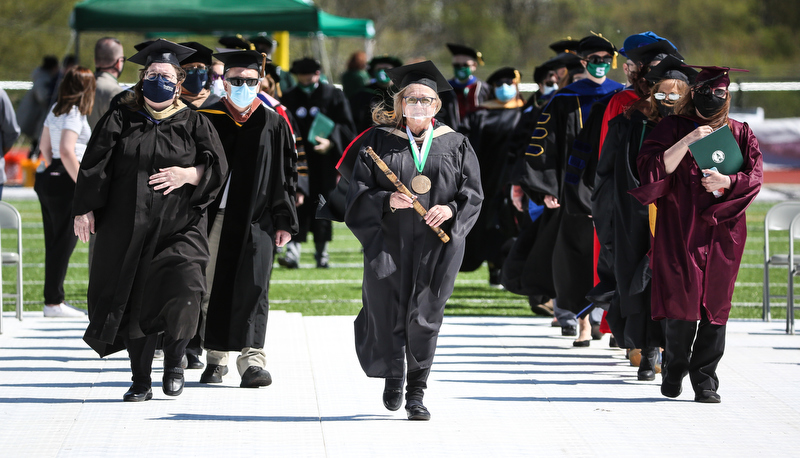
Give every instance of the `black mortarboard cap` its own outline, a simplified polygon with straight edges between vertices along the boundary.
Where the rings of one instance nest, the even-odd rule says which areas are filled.
[[[213,50],[197,42],[183,42],[178,44],[195,50],[195,53],[186,58],[181,61],[181,65],[199,62],[209,66],[212,64],[212,60]]]
[[[444,76],[431,61],[425,61],[385,70],[387,74],[396,86],[402,89],[411,84],[421,84],[431,88],[437,92],[444,92],[453,89]]]
[[[474,49],[464,45],[450,43],[446,43],[447,47],[453,56],[458,55],[465,55],[470,57],[476,60],[479,65],[483,65],[482,53]]]
[[[542,66],[547,66],[549,70],[555,70],[566,67],[569,70],[582,70],[583,68],[581,60],[577,55],[569,53],[562,53],[545,62]]]
[[[179,66],[181,61],[196,52],[194,49],[184,46],[159,38],[129,58],[128,60],[134,63],[146,66],[152,63],[168,63]]]
[[[371,70],[374,66],[382,64],[387,64],[393,67],[399,67],[403,65],[402,61],[398,58],[394,56],[385,55],[381,56],[374,57],[369,61],[368,66]]]
[[[294,61],[290,69],[291,73],[299,75],[306,74],[313,74],[322,69],[319,61],[309,57],[305,57]]]
[[[148,40],[144,41],[134,45],[135,50],[137,51],[141,51],[154,42],[154,40]]]
[[[578,40],[574,40],[570,37],[566,37],[566,38],[553,43],[549,45],[550,49],[551,49],[558,54],[561,53],[565,53],[569,51],[577,52],[578,46],[580,42]]]
[[[520,83],[520,74],[515,68],[511,67],[502,67],[491,74],[486,80],[487,84],[492,85],[496,82],[503,79],[512,79],[516,83]]]
[[[230,49],[251,50],[255,50],[254,45],[250,42],[246,40],[240,35],[234,36],[225,36],[220,38],[218,42],[226,48]]]
[[[265,66],[265,74],[270,75],[275,82],[280,82],[280,72],[279,67],[268,60],[267,64]]]
[[[584,56],[591,53],[601,51],[605,51],[613,55],[617,53],[616,47],[606,38],[599,34],[594,34],[585,37],[579,41],[577,50],[578,54]]]
[[[235,51],[216,53],[212,56],[225,64],[224,65],[224,71],[227,72],[230,68],[239,67],[257,70],[261,76],[262,70],[263,54],[250,50],[242,50],[240,51]]]
[[[749,70],[715,66],[707,66],[687,65],[687,67],[702,69],[695,79],[695,86],[704,85],[708,85],[714,88],[719,87],[728,87],[730,83],[729,72],[749,72]]]
[[[277,42],[269,35],[265,33],[259,33],[258,35],[252,36],[247,39],[250,43],[257,44],[262,44],[269,45],[272,47],[276,46]]]
[[[667,55],[660,63],[653,67],[644,77],[647,81],[653,84],[666,79],[677,79],[682,80],[688,84],[693,84],[698,73],[697,71],[684,65],[682,61],[678,57],[671,55]]]
[[[541,81],[548,75],[550,71],[554,71],[555,69],[561,67],[553,67],[545,63],[534,69],[534,72],[533,76],[534,82],[538,84]]]

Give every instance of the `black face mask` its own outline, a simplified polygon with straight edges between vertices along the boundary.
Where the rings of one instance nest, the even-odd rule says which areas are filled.
[[[662,118],[669,116],[674,114],[674,104],[667,105],[662,102],[658,101],[659,102],[656,102],[658,112]]]
[[[721,98],[716,96],[711,93],[703,94],[695,91],[692,100],[699,114],[705,118],[711,118],[721,110],[725,104],[726,100],[725,98]]]

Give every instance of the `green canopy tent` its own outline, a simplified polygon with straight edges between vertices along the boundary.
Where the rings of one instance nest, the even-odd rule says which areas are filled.
[[[320,43],[325,36],[336,37],[361,37],[369,40],[375,37],[373,20],[340,17],[323,12],[309,0],[104,0],[85,0],[74,7],[69,23],[76,35],[76,55],[80,31],[125,31],[147,33],[180,33],[206,35],[219,35],[249,31],[287,31],[296,35],[315,34]],[[324,46],[319,46],[323,63],[328,59],[324,54]]]

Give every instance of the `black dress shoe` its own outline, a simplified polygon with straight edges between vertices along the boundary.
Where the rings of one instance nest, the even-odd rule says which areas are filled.
[[[406,409],[409,420],[416,420],[425,421],[430,420],[431,416],[427,408],[423,405],[421,401],[415,400],[411,400],[407,402],[405,409]]]
[[[682,384],[672,384],[662,380],[661,391],[662,395],[671,398],[677,398],[682,392]]]
[[[655,372],[654,370],[646,369],[643,370],[640,365],[637,375],[639,381],[651,381],[655,380],[656,376]]]
[[[391,411],[397,411],[402,406],[403,396],[403,378],[398,379],[388,378],[385,381],[385,386],[382,397],[384,406]]]
[[[612,348],[619,348],[619,346],[614,336],[612,335],[609,340],[609,347]]]
[[[187,369],[204,369],[204,363],[200,360],[199,356],[189,353],[186,354],[187,364]]]
[[[181,394],[184,387],[184,369],[179,367],[165,367],[162,379],[162,389],[164,393],[169,396],[178,396]]]
[[[222,383],[222,377],[228,373],[228,367],[219,365],[212,364],[208,364],[206,368],[202,374],[201,373],[200,383],[208,384],[209,383]]]
[[[123,401],[128,402],[139,402],[146,401],[152,399],[153,395],[151,387],[147,386],[133,384],[130,388],[123,396]]]
[[[573,342],[573,346],[576,347],[589,347],[590,345],[591,340],[576,340],[574,341]]]
[[[709,390],[704,390],[700,393],[696,394],[695,398],[695,402],[706,403],[721,403],[721,397],[715,391]]]
[[[240,387],[245,388],[256,388],[264,386],[269,386],[272,382],[271,376],[269,372],[262,368],[257,366],[250,366],[242,376]]]
[[[577,336],[577,328],[574,326],[564,326],[561,328],[561,332],[562,336]]]

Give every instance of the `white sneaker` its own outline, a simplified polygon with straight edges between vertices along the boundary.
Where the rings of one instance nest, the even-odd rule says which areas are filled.
[[[43,307],[44,317],[85,317],[87,313],[82,310],[76,308],[64,303],[52,306],[46,305]]]

